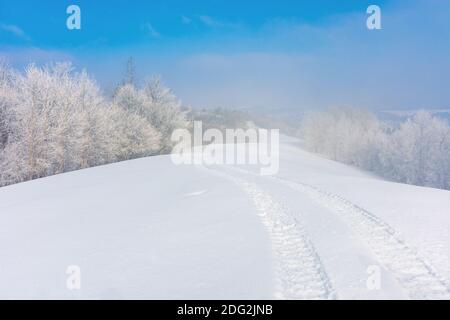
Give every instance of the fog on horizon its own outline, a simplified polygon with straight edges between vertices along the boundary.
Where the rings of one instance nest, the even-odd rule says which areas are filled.
[[[0,56],[6,57],[15,68],[22,69],[30,62],[44,64],[55,61],[72,61],[78,69],[86,68],[106,92],[111,92],[124,76],[127,59],[134,57],[138,82],[154,74],[160,74],[164,81],[182,101],[183,105],[201,108],[227,107],[236,108],[298,110],[344,106],[362,107],[374,110],[427,109],[450,109],[450,57],[448,45],[450,23],[446,14],[450,6],[443,1],[380,1],[376,3],[381,9],[381,30],[369,30],[366,25],[368,5],[373,4],[366,1],[349,1],[344,4],[335,4],[325,1],[278,2],[274,5],[250,1],[243,4],[231,4],[226,1],[203,1],[188,5],[178,1],[133,4],[131,8],[125,1],[99,2],[77,1],[81,9],[82,30],[68,30],[65,25],[67,0],[59,4],[45,3],[33,6],[22,0],[0,4]],[[122,14],[126,6],[128,15]]]

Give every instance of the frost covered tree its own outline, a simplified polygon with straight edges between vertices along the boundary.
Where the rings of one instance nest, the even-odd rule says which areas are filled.
[[[161,146],[160,153],[165,153],[171,151],[172,143],[170,139],[173,130],[180,128],[188,128],[188,122],[183,112],[182,112],[179,101],[168,88],[163,85],[159,77],[154,77],[147,81],[143,89],[138,89],[131,84],[127,84],[117,89],[114,98],[114,103],[125,110],[134,114],[138,115],[147,120],[150,125],[160,134],[161,140]]]
[[[181,103],[177,97],[172,92],[172,91],[163,84],[159,76],[154,76],[146,81],[143,90],[146,96],[150,101],[150,107],[147,111],[146,117],[161,134],[162,142],[162,148],[161,152],[166,153],[170,151],[173,145],[170,139],[173,131],[176,129],[188,128],[189,123],[186,119],[186,115],[181,109]]]
[[[450,188],[450,127],[446,121],[432,116],[429,112],[424,111],[420,111],[400,126],[392,135],[389,143],[384,151],[384,160],[386,169],[396,180],[412,184],[428,186],[433,186],[441,188]]]
[[[74,134],[78,123],[74,119],[77,113],[77,103],[74,94],[77,83],[72,77],[70,64],[58,64],[40,69],[32,64],[25,70],[25,74],[17,77],[12,86],[16,97],[15,102],[8,107],[11,114],[10,131],[7,144],[4,151],[2,165],[2,171],[3,179],[20,181],[32,179],[55,173],[63,172],[76,167],[74,163],[76,158],[75,147],[76,141]]]
[[[135,65],[133,57],[130,57],[127,61],[125,78],[124,80],[124,84],[135,85],[136,83],[136,78]]]
[[[120,107],[128,112],[139,115],[148,120],[151,116],[151,108],[152,110],[151,102],[145,95],[142,90],[138,90],[134,85],[129,84],[125,84],[117,89],[113,101],[114,104]]]
[[[77,125],[73,136],[76,140],[75,148],[77,155],[75,163],[76,167],[85,168],[106,163],[111,161],[110,139],[108,129],[114,126],[107,117],[107,110],[111,107],[101,94],[100,90],[94,80],[90,78],[85,70],[76,76],[76,80],[77,86],[73,93],[76,104],[76,110],[73,120]]]
[[[376,140],[380,139],[380,122],[368,111],[351,108],[334,108],[326,112],[314,112],[306,115],[302,123],[300,133],[304,141],[306,148],[314,152],[319,153],[335,160],[363,167],[370,167],[374,165],[376,155],[370,151],[377,144]]]
[[[6,146],[11,129],[12,115],[11,111],[12,107],[16,104],[17,98],[15,90],[13,88],[13,83],[15,75],[13,71],[6,62],[6,61],[0,58],[0,151]]]
[[[96,83],[84,72],[75,72],[70,64],[64,63],[46,66],[41,68],[34,65],[28,66],[23,74],[7,77],[4,65],[0,69],[0,120],[1,126],[0,185],[4,185],[106,163],[154,154],[161,148],[159,132],[144,118],[132,111],[121,108],[114,103],[104,99]]]
[[[111,150],[110,154],[113,155],[113,161],[119,161],[157,154],[161,148],[159,132],[145,119],[135,113],[129,112],[116,105],[112,105],[107,111],[108,123],[115,124],[107,131],[110,138],[109,149]]]
[[[50,130],[52,126],[51,113],[51,109],[55,106],[57,90],[54,85],[55,84],[48,70],[42,70],[32,65],[26,69],[25,74],[17,78],[14,84],[17,94],[17,103],[12,107],[11,111],[14,115],[15,122],[11,125],[13,129],[10,136],[8,144],[4,151],[4,160],[2,174],[7,176],[6,180],[13,179],[20,181],[41,177],[46,175],[50,170],[52,165],[51,144],[52,138],[50,135]]]
[[[123,120],[117,118],[117,122],[121,125],[122,132],[125,133],[125,129],[128,128],[132,130],[142,130],[142,134],[145,136],[150,135],[156,139],[149,139],[148,143],[147,150],[142,149],[146,143],[143,141],[136,144],[137,149],[141,149],[135,156],[142,155],[149,155],[158,153],[161,146],[161,133],[155,128],[150,120],[149,114],[152,107],[151,102],[145,95],[142,90],[138,90],[132,84],[127,84],[117,89],[113,102],[120,110],[115,110],[115,113],[122,111],[124,118]],[[130,132],[129,136],[125,135],[124,138],[139,137],[136,133]],[[136,122],[135,126],[133,128],[133,122]],[[123,143],[121,145],[125,146],[127,144]]]
[[[417,112],[414,116],[403,123],[397,128],[392,128],[382,123],[371,113],[355,109],[346,109],[338,108],[323,112],[315,112],[307,115],[303,121],[300,132],[306,148],[313,152],[321,154],[329,158],[373,171],[388,178],[405,183],[450,189],[450,127],[447,121],[432,116],[429,112],[423,111]]]

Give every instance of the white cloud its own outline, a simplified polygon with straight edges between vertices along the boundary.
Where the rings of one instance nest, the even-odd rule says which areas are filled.
[[[188,17],[183,15],[182,17],[181,15],[181,20],[183,24],[190,24],[192,21],[192,19]]]
[[[27,41],[31,40],[29,36],[19,27],[15,25],[5,24],[0,24],[0,29],[1,29],[14,35],[17,37]]]
[[[198,16],[199,21],[205,25],[206,26],[212,28],[225,28],[223,27],[233,28],[239,26],[235,23],[230,22],[218,20],[210,16],[206,15],[202,15]]]
[[[152,26],[152,24],[148,22],[144,24],[143,24],[141,28],[146,33],[153,38],[158,38],[162,35]]]
[[[77,63],[76,59],[71,53],[59,50],[43,49],[36,47],[32,47],[0,46],[0,56],[5,58],[13,65],[19,68],[22,68],[30,63],[34,63],[38,65],[44,65],[51,62],[62,62],[69,61]]]

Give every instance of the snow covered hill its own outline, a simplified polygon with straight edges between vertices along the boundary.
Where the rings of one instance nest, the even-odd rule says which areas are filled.
[[[450,192],[389,182],[354,168],[321,158],[301,150],[296,140],[284,137],[281,146],[280,173],[276,176],[258,176],[256,167],[174,165],[168,155],[119,163],[60,175],[0,188],[0,298],[23,298],[102,299],[106,298],[201,299],[267,299],[276,298],[299,299],[346,299],[419,298],[450,299]],[[70,266],[80,267],[80,290],[67,289]]]

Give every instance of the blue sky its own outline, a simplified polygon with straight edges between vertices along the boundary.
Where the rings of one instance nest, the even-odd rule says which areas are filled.
[[[77,68],[87,68],[106,90],[113,88],[123,75],[125,62],[130,55],[136,60],[138,79],[159,73],[185,104],[200,107],[217,107],[323,108],[339,104],[375,109],[450,108],[450,48],[450,6],[447,0],[389,1],[366,1],[362,0],[332,1],[319,0],[313,1],[251,1],[216,0],[194,1],[129,1],[76,1],[50,0],[44,1],[2,0],[0,4],[0,55],[6,56],[14,66],[21,68],[31,62],[43,64],[53,61],[71,60]],[[371,4],[379,5],[382,13],[382,29],[369,31],[366,27],[366,7]],[[66,27],[66,7],[75,3],[81,7],[82,29],[70,31]]]

